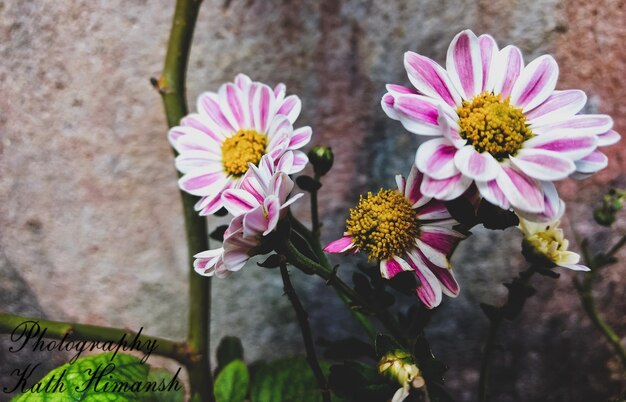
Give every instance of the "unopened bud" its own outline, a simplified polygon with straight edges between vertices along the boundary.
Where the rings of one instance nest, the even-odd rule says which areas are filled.
[[[310,163],[312,164],[315,174],[321,177],[325,175],[332,168],[334,157],[331,147],[319,146],[315,146],[307,153]]]
[[[603,204],[601,207],[594,210],[594,218],[598,224],[609,227],[616,221],[616,213],[623,209],[623,203],[626,196],[626,191],[619,189],[612,189],[603,197]]]

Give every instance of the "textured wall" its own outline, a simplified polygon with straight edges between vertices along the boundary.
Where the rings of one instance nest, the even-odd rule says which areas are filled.
[[[173,1],[122,0],[78,1],[0,1],[0,306],[11,312],[139,329],[164,337],[183,338],[187,305],[184,237],[172,155],[165,138],[166,128],[159,98],[147,81],[160,73],[173,7]],[[242,72],[267,83],[286,82],[289,92],[301,95],[304,106],[299,122],[314,127],[314,143],[332,145],[338,158],[321,200],[328,240],[338,234],[347,209],[365,189],[391,184],[394,173],[407,172],[419,140],[385,117],[378,104],[386,82],[408,83],[402,67],[402,53],[410,49],[443,61],[449,40],[462,28],[491,33],[501,44],[514,43],[524,51],[527,61],[545,51],[554,54],[561,66],[560,88],[582,88],[591,96],[589,110],[613,114],[618,131],[626,132],[625,75],[626,7],[623,0],[439,1],[373,1],[341,0],[301,1],[205,0],[199,17],[190,64],[188,91],[191,106],[198,94]],[[501,332],[495,382],[496,401],[599,401],[618,394],[626,385],[616,359],[582,313],[572,285],[573,273],[565,272],[557,282],[538,277],[539,295],[533,298],[520,318]],[[521,240],[516,232],[495,233],[479,232],[461,245],[454,259],[463,291],[458,300],[445,300],[429,331],[435,351],[450,365],[449,386],[459,400],[473,401],[478,375],[479,351],[488,326],[477,305],[480,301],[499,302],[506,293],[500,283],[512,277],[524,264],[514,251]],[[301,342],[277,272],[250,268],[226,280],[214,280],[214,340],[229,333],[242,336],[249,360],[300,352]],[[607,170],[585,182],[566,181],[560,186],[571,216],[568,227],[584,235],[594,234],[598,248],[613,239],[590,222],[588,206],[597,203],[606,183],[626,186],[624,142],[610,149],[611,162]],[[339,337],[356,328],[328,289],[317,280],[297,275],[318,336]],[[626,334],[624,264],[605,271],[597,292],[600,307],[620,334]],[[44,356],[0,356],[0,386],[8,368],[17,360]]]

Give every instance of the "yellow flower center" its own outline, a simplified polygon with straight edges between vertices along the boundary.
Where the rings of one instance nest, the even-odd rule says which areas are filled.
[[[247,172],[250,163],[257,165],[265,153],[267,144],[267,137],[251,129],[241,129],[236,133],[225,140],[222,145],[222,158],[225,171],[230,174],[237,177],[241,176]]]
[[[464,100],[457,110],[460,119],[459,123],[461,130],[459,135],[463,138],[479,152],[488,152],[498,160],[502,160],[510,155],[514,155],[521,147],[524,142],[534,135],[526,123],[526,118],[521,109],[510,104],[510,99],[501,100],[501,94],[495,95],[489,92],[485,92],[476,96],[469,101]]]
[[[563,230],[556,225],[548,226],[545,231],[536,233],[526,238],[526,241],[533,247],[535,251],[544,256],[551,262],[558,262],[561,258],[561,253],[568,251],[569,242],[564,237]]]
[[[405,197],[396,190],[381,190],[375,195],[369,192],[366,197],[361,196],[359,202],[356,207],[350,209],[350,216],[346,223],[348,233],[353,237],[353,241],[356,246],[367,253],[369,260],[384,260],[396,255],[401,255],[408,251],[414,244],[415,239],[419,233],[419,220],[417,214]]]

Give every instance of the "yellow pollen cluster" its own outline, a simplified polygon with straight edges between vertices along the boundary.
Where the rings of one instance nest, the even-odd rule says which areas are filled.
[[[247,172],[249,163],[257,165],[266,151],[267,137],[251,129],[241,129],[236,133],[225,140],[222,145],[222,158],[225,171],[230,174],[237,177],[241,176]]]
[[[524,142],[533,136],[532,132],[526,123],[526,118],[521,109],[510,104],[510,99],[501,100],[501,95],[486,92],[476,96],[470,101],[463,101],[462,106],[457,109],[460,120],[459,124],[461,129],[460,136],[468,140],[468,144],[472,145],[479,152],[488,152],[498,160],[502,160],[510,155],[514,155],[521,147]]]
[[[536,233],[526,238],[526,241],[538,252],[553,262],[558,262],[561,258],[561,254],[568,251],[569,242],[564,237],[562,229],[558,228],[558,226],[548,226],[544,231]]]
[[[360,200],[356,207],[350,209],[350,216],[346,223],[348,233],[353,237],[353,241],[356,246],[367,253],[369,260],[384,260],[396,255],[402,255],[410,249],[419,233],[419,220],[417,214],[404,196],[395,190],[381,190],[374,196],[370,191],[366,197],[361,196]]]

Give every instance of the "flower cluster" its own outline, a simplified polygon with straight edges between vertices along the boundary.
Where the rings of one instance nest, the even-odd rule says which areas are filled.
[[[285,213],[285,208],[301,196],[288,197],[295,185],[288,175],[301,171],[309,161],[305,153],[298,150],[309,142],[312,132],[310,127],[293,128],[293,124],[301,111],[301,100],[295,95],[286,96],[286,85],[280,84],[273,89],[262,83],[252,81],[247,75],[239,74],[232,83],[223,84],[217,93],[207,92],[200,96],[197,103],[198,113],[191,114],[182,119],[181,125],[171,129],[169,133],[170,142],[177,152],[176,166],[183,175],[179,181],[180,188],[188,193],[201,197],[195,208],[202,215],[210,215],[224,208],[234,216],[224,234],[224,240],[221,248],[204,251],[195,256],[194,267],[200,275],[226,276],[230,272],[240,270],[262,244],[263,238],[276,229],[278,221]]]
[[[581,90],[555,90],[559,72],[555,59],[545,54],[525,65],[521,51],[513,45],[500,49],[492,37],[467,30],[456,35],[448,49],[445,68],[427,57],[407,51],[403,63],[413,88],[389,83],[381,102],[384,112],[413,133],[433,137],[419,146],[409,177],[396,176],[397,189],[385,189],[363,196],[349,214],[344,235],[323,248],[327,253],[363,253],[378,263],[382,277],[389,279],[404,271],[413,273],[419,282],[415,293],[428,309],[440,305],[444,294],[455,298],[459,293],[459,285],[452,272],[450,261],[451,253],[465,236],[445,203],[464,196],[474,208],[479,202],[517,213],[524,236],[523,249],[528,259],[548,267],[558,266],[585,271],[578,255],[568,250],[568,243],[558,225],[565,206],[553,182],[570,177],[583,178],[607,167],[607,157],[598,149],[620,140],[608,115],[581,113],[588,99]],[[190,114],[169,132],[169,140],[178,153],[175,164],[182,174],[179,188],[201,198],[195,208],[204,216],[225,208],[234,216],[224,234],[223,247],[197,254],[194,266],[199,274],[222,276],[242,268],[250,257],[263,251],[264,238],[274,231],[288,206],[302,195],[290,196],[294,184],[289,175],[300,172],[310,160],[300,149],[311,140],[311,127],[293,128],[302,106],[298,96],[286,96],[284,84],[272,88],[239,74],[232,83],[223,84],[217,93],[206,92],[197,99],[198,113]],[[332,165],[332,151],[323,147],[312,150],[310,159],[317,177],[324,175]]]

